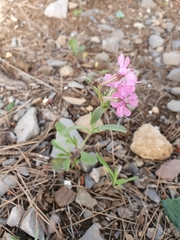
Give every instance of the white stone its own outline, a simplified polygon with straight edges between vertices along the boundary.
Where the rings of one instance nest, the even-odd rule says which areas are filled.
[[[150,36],[149,39],[149,44],[152,48],[156,48],[162,46],[162,45],[164,42],[164,40],[159,36],[154,34]]]
[[[70,2],[69,1],[68,7],[69,9],[73,9],[77,7],[78,5],[78,3]]]
[[[176,96],[180,95],[180,87],[174,87],[172,88],[171,89],[171,93],[174,95],[178,95]]]
[[[37,115],[36,117],[37,112],[36,108],[32,107],[31,107],[22,118],[18,121],[17,125],[14,130],[17,136],[17,143],[24,142],[38,135],[40,130],[37,121]]]
[[[92,197],[86,190],[82,188],[78,188],[77,190],[77,194],[75,200],[75,202],[83,206],[85,206],[91,209],[94,208],[95,205],[97,205],[97,200],[93,198]]]
[[[177,68],[170,71],[170,73],[165,77],[169,80],[180,82],[180,68]]]
[[[74,72],[73,68],[71,66],[67,65],[63,67],[60,69],[60,75],[64,77],[72,76]]]
[[[52,213],[52,214],[49,221],[50,223],[48,226],[48,233],[51,234],[55,232],[56,226],[60,221],[60,219],[58,215],[54,213]]]
[[[91,42],[97,43],[97,44],[101,42],[100,38],[96,36],[92,36],[90,39]]]
[[[178,52],[171,52],[167,53],[164,53],[163,56],[163,60],[164,64],[169,65],[179,65],[180,63],[180,53]]]
[[[44,12],[44,15],[50,18],[52,17],[60,19],[65,18],[67,17],[68,1],[69,0],[58,0],[58,1],[50,3],[46,8]]]
[[[66,65],[67,63],[67,61],[64,61],[56,60],[49,59],[46,61],[48,66],[55,67],[61,67]]]
[[[67,149],[71,149],[70,150],[72,153],[75,149],[74,145],[67,143],[66,142],[67,139],[63,136],[61,136],[57,131],[56,135],[56,139],[60,144],[61,145],[67,150]],[[81,136],[80,135],[77,130],[73,130],[69,133],[72,138],[75,137],[77,141],[79,147],[82,144],[83,140]],[[73,126],[74,126],[74,122],[73,124],[72,120],[65,118],[61,118],[60,121],[63,124],[68,128],[68,127]],[[55,158],[60,153],[62,153],[62,151],[53,147],[53,149],[51,155],[51,156]]]
[[[93,169],[90,174],[89,174],[92,179],[94,179],[95,182],[98,183],[100,178],[100,177],[105,176],[107,175],[108,171],[106,167],[103,166],[98,168],[93,168]]]
[[[36,235],[38,230],[38,239],[43,240],[44,238],[44,232],[42,227],[39,221],[38,220],[37,215],[33,208],[31,208],[28,213],[23,220],[20,226],[21,231],[22,230],[34,238]]]
[[[7,225],[11,226],[12,227],[16,227],[14,226],[18,227],[18,225],[24,213],[24,210],[22,206],[18,205],[19,206],[14,206],[12,209],[10,214],[7,220]]]
[[[154,1],[150,0],[142,0],[141,5],[140,6],[144,8],[155,8],[157,5]]]
[[[84,89],[84,85],[81,84],[75,81],[72,81],[68,82],[68,87],[73,88]]]
[[[105,62],[108,62],[109,60],[109,55],[107,53],[103,52],[102,53],[98,53],[95,57],[95,59],[99,59]]]
[[[56,43],[57,47],[60,47],[58,48],[65,46],[67,41],[66,38],[66,36],[65,35],[61,35],[57,38]]]
[[[180,100],[171,100],[171,101],[167,103],[167,108],[171,111],[176,112],[180,112]]]
[[[0,197],[1,197],[10,189],[15,188],[13,187],[17,186],[17,183],[15,177],[12,175],[8,174],[8,176],[7,174],[4,178],[3,175],[0,175]]]
[[[97,240],[105,240],[100,236],[100,232],[99,230],[101,227],[102,226],[98,223],[94,223],[87,231],[83,237],[79,239],[82,240],[94,240],[92,239]]]

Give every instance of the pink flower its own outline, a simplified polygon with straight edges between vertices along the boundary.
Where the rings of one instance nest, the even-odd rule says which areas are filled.
[[[120,66],[119,74],[124,75],[126,75],[128,73],[128,69],[127,68],[130,62],[130,58],[129,57],[125,57],[127,58],[125,59],[123,54],[121,54],[118,58],[118,63]]]
[[[104,80],[106,80],[99,85],[103,86],[106,85],[112,87],[117,88],[120,83],[121,85],[122,81],[122,76],[121,76],[118,74],[113,75],[109,74],[107,74],[104,76]]]
[[[129,116],[131,115],[131,111],[127,108],[127,104],[128,104],[135,107],[138,105],[138,101],[137,96],[134,92],[135,90],[135,86],[131,86],[126,84],[122,85],[119,85],[118,87],[118,91],[112,94],[111,99],[111,106],[117,109],[116,112],[117,116],[121,117],[125,116]],[[114,98],[114,102],[113,100]]]

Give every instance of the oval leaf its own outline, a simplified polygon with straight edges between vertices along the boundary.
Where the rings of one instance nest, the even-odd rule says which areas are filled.
[[[52,145],[56,148],[64,152],[65,153],[67,153],[65,149],[60,145],[58,141],[54,139],[54,140],[51,141]]]
[[[99,108],[98,106],[92,114],[92,115],[91,119],[90,124],[94,124],[95,123],[100,119],[104,112],[104,109],[103,108],[99,106]]]
[[[64,159],[62,158],[54,158],[51,162],[51,167],[56,170],[58,171],[59,170],[63,169],[63,165]]]
[[[98,127],[95,128],[94,131],[99,132],[103,130],[109,130],[118,132],[127,133],[127,129],[124,127],[120,125],[114,124],[107,124],[109,125],[105,125]]]
[[[80,160],[85,163],[91,165],[95,164],[96,162],[97,164],[97,160],[96,156],[94,156],[91,154],[87,153],[83,151],[79,152],[81,153],[81,157]]]
[[[63,163],[63,169],[68,172],[69,171],[70,163],[70,159],[68,157]]]

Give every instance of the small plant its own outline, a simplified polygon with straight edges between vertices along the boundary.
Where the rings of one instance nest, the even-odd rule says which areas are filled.
[[[68,42],[68,45],[71,49],[72,53],[75,57],[82,58],[83,54],[85,50],[85,46],[83,45],[79,46],[77,39],[76,40],[73,36]]]
[[[121,54],[118,59],[118,63],[120,66],[119,72],[113,75],[109,74],[105,74],[104,81],[97,86],[94,86],[94,90],[98,97],[101,105],[97,107],[91,115],[90,126],[91,124],[91,129],[86,128],[81,126],[73,126],[66,128],[66,126],[59,122],[55,126],[60,135],[65,137],[67,143],[72,145],[71,151],[70,149],[66,149],[62,146],[55,140],[52,141],[52,145],[60,151],[57,158],[53,159],[51,163],[53,168],[56,170],[63,169],[66,171],[68,171],[70,167],[73,167],[80,162],[83,162],[87,164],[95,164],[98,160],[108,169],[110,177],[112,181],[113,185],[120,185],[129,181],[135,180],[136,176],[128,179],[117,179],[119,172],[118,168],[113,172],[106,163],[101,156],[97,153],[95,156],[90,154],[85,151],[85,145],[90,136],[95,133],[106,130],[120,132],[126,132],[126,130],[123,126],[114,124],[109,124],[97,127],[96,125],[97,121],[101,118],[105,111],[111,106],[116,109],[116,113],[118,117],[129,116],[131,115],[131,111],[129,109],[129,105],[136,107],[138,104],[138,98],[135,92],[135,86],[138,82],[133,69],[127,68],[130,62],[129,58],[124,58],[123,54]],[[70,133],[73,129],[82,129],[87,135],[81,146],[78,146],[77,141]],[[77,41],[71,40],[71,45],[72,49],[76,54],[78,48]],[[105,86],[109,89],[102,93],[102,87]]]
[[[108,171],[110,178],[112,182],[113,186],[119,186],[126,183],[130,181],[132,181],[138,178],[137,176],[132,177],[127,179],[117,179],[118,177],[119,172],[119,168],[117,167],[114,172],[111,169],[102,157],[97,153],[96,154],[96,155],[99,161]]]
[[[83,9],[77,9],[73,11],[73,16],[76,17],[80,16],[83,11],[81,10]]]

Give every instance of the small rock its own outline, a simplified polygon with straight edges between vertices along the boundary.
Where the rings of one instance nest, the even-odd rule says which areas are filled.
[[[180,53],[176,52],[171,52],[167,53],[164,53],[163,56],[163,60],[164,64],[169,65],[179,65],[180,63]]]
[[[100,236],[100,232],[99,230],[101,227],[101,225],[97,223],[94,223],[87,231],[83,237],[79,239],[82,240],[94,240],[92,239],[97,240],[105,240]]]
[[[84,216],[84,218],[89,218],[87,217],[93,216],[93,213],[89,210],[85,210],[83,214]]]
[[[103,166],[98,168],[93,168],[93,169],[90,174],[89,174],[92,179],[94,179],[95,182],[98,183],[100,178],[100,177],[105,176],[107,175],[108,171],[106,167]]]
[[[14,115],[13,119],[14,117],[14,121],[17,121],[25,114],[26,110],[25,109],[21,109]]]
[[[38,220],[37,215],[33,208],[30,209],[30,210],[23,220],[21,224],[20,229],[22,230],[34,238],[36,237],[37,231],[38,229],[38,239],[43,240],[44,238],[44,232],[42,227],[39,221]]]
[[[95,205],[97,205],[97,200],[93,198],[92,197],[86,190],[82,188],[78,188],[77,190],[77,194],[75,200],[75,202],[83,206],[85,206],[91,209],[94,208]]]
[[[105,149],[108,151],[111,151],[112,149],[112,147],[116,147],[118,144],[119,143],[115,141],[111,141],[106,147]],[[121,145],[121,147],[122,147],[122,146]],[[118,150],[119,150],[119,149],[118,148]]]
[[[133,216],[133,211],[128,208],[123,207],[119,207],[118,209],[118,213],[119,217],[120,217],[124,219],[131,219]]]
[[[84,89],[84,85],[81,84],[75,81],[72,81],[68,82],[68,87],[73,88]]]
[[[180,68],[177,68],[170,71],[170,73],[165,77],[169,80],[176,81],[176,82],[180,82]]]
[[[154,8],[158,5],[152,0],[142,0],[141,4],[140,5],[141,7],[146,8]]]
[[[56,226],[60,221],[60,219],[58,215],[54,213],[52,213],[52,214],[49,221],[50,223],[48,226],[48,233],[51,234],[55,232]]]
[[[144,24],[140,22],[136,22],[133,24],[133,28],[134,27],[140,30],[143,28],[145,28]]]
[[[180,100],[171,100],[171,101],[167,103],[167,107],[170,111],[175,112],[180,112]]]
[[[24,142],[38,135],[40,130],[37,122],[37,118],[36,116],[37,112],[36,108],[32,107],[31,107],[22,118],[18,121],[17,125],[14,130],[17,136],[17,143]]]
[[[107,53],[103,52],[102,53],[98,53],[95,57],[95,59],[99,59],[105,62],[108,62],[109,60],[109,55]]]
[[[75,148],[73,145],[66,142],[67,139],[63,136],[61,136],[57,131],[56,135],[56,139],[60,144],[61,145],[66,149],[70,149],[71,153],[72,152],[76,149]],[[78,147],[82,144],[83,140],[81,136],[80,135],[77,130],[73,130],[69,133],[72,138],[74,138],[75,137],[77,141],[78,145]],[[63,125],[64,124],[67,128],[74,125],[74,122],[73,124],[72,120],[65,118],[61,118],[60,121]],[[55,158],[60,153],[62,153],[62,151],[57,149],[53,147],[53,149],[51,155],[51,156]]]
[[[66,65],[67,63],[67,61],[64,61],[56,60],[49,59],[46,61],[48,66],[53,67],[61,67]]]
[[[60,75],[64,77],[72,76],[74,72],[73,68],[71,66],[67,65],[63,67],[60,69]]]
[[[82,126],[88,128],[90,131],[92,128],[91,124],[90,126],[91,115],[89,113],[87,114],[83,116],[82,116],[76,120],[75,125],[80,126]],[[103,126],[103,124],[102,120],[99,119],[96,123],[95,125],[96,127]],[[86,133],[87,132],[83,129],[79,129],[79,131]]]
[[[54,73],[55,71],[53,67],[45,65],[41,66],[36,72],[37,75],[50,75]]]
[[[120,30],[117,30],[113,32],[111,36],[111,37],[104,39],[103,38],[102,44],[102,48],[106,50],[107,51],[114,53],[118,53],[116,52],[118,51],[120,42],[123,40],[124,36],[124,32]]]
[[[59,189],[61,190],[56,191],[54,195],[55,196],[55,200],[59,207],[64,207],[68,205],[74,201],[76,195],[74,191],[73,191],[67,187],[65,186],[64,186]]]
[[[165,27],[169,33],[170,32],[171,32],[174,27],[174,24],[173,23],[168,21],[169,22],[166,22]]]
[[[15,177],[12,175],[8,174],[8,176],[7,174],[4,178],[3,175],[0,175],[0,197],[1,197],[10,189],[15,188],[13,187],[17,186],[17,183]]]
[[[80,106],[81,105],[86,102],[86,99],[82,98],[77,98],[64,96],[62,98],[67,102],[71,104]]]
[[[114,31],[114,27],[111,26],[106,24],[100,24],[96,26],[101,30],[110,32],[113,31]]]
[[[24,210],[22,206],[18,205],[16,206],[14,206],[11,211],[11,212],[7,220],[7,225],[11,226],[12,227],[16,227],[14,226],[18,227],[18,225],[24,213]]]
[[[2,166],[12,165],[12,164],[16,162],[16,158],[9,158],[11,159],[6,159],[6,160],[2,162]]]
[[[92,36],[90,39],[91,42],[97,43],[97,44],[101,42],[100,38],[96,36]]]
[[[131,236],[133,235],[128,234],[126,234],[126,240],[133,240],[135,239]]]
[[[171,89],[171,93],[174,95],[178,95],[176,96],[180,95],[180,87],[174,87],[172,88]]]
[[[58,117],[58,115],[57,115],[52,111],[51,110],[46,108],[42,108],[41,110],[40,108],[41,115],[42,113],[42,118],[48,121],[53,121],[54,122]]]
[[[76,8],[78,5],[78,3],[70,2],[68,3],[68,7],[69,9],[73,9]]]
[[[152,239],[154,235],[156,228],[149,228],[148,227],[146,236],[150,239]]]
[[[138,45],[143,43],[142,39],[139,39],[139,38],[135,40],[135,44],[137,44]]]
[[[61,35],[57,38],[56,43],[57,47],[59,48],[65,46],[67,41],[66,38],[66,36],[65,35]]]
[[[156,114],[160,113],[159,112],[159,108],[157,106],[153,106],[152,108],[152,112]]]
[[[160,203],[161,199],[157,193],[152,189],[149,188],[145,190],[144,193],[144,194],[148,196],[148,198],[152,200],[152,201],[156,203]]]
[[[91,189],[95,183],[95,181],[88,175],[86,175],[85,178],[85,187]]]
[[[154,34],[150,36],[149,39],[149,44],[152,48],[156,48],[162,46],[162,45],[164,42],[164,40],[159,36]]]
[[[136,130],[134,134],[132,143],[130,147],[132,152],[136,153],[138,155],[143,158],[153,160],[162,160],[166,159],[172,154],[173,150],[172,146],[168,140],[161,134],[159,130],[154,127],[150,124],[144,124],[137,130]]]
[[[158,229],[155,236],[154,240],[158,240],[163,238],[162,237],[164,234],[164,232],[162,227],[159,223],[158,228]]]
[[[58,1],[50,3],[46,8],[44,12],[44,15],[50,18],[52,17],[60,19],[62,18],[66,18],[67,14],[68,4],[68,0],[62,0],[64,1],[59,0]]]
[[[180,48],[180,40],[176,40],[172,41],[172,49],[174,50],[178,50],[176,49]]]
[[[136,160],[135,158],[136,166],[138,167],[142,167],[144,165],[144,161],[141,159],[137,158]]]

